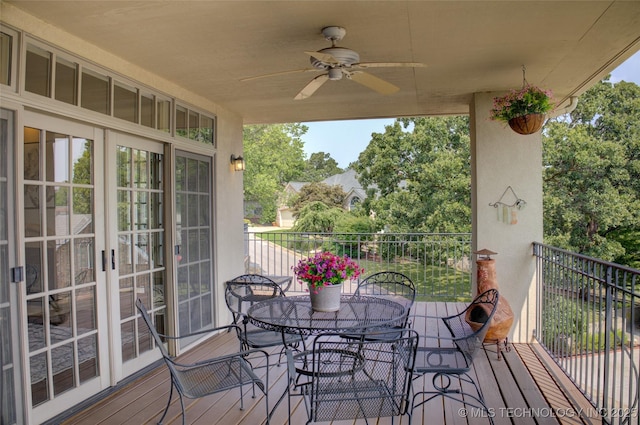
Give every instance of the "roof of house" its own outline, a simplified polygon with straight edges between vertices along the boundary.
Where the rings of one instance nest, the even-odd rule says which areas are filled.
[[[358,194],[358,196],[365,197],[365,192],[358,180],[356,171],[352,169],[347,169],[345,172],[333,175],[321,181],[321,183],[324,183],[330,186],[341,186],[343,190],[348,194],[352,192]],[[310,182],[288,182],[287,187],[298,193],[304,185],[310,184]]]

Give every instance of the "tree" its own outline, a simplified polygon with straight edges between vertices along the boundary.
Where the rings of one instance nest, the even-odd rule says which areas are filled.
[[[374,133],[371,142],[353,165],[359,176],[359,180],[368,193],[364,208],[375,212],[377,217],[390,231],[440,232],[469,232],[471,228],[470,175],[470,145],[468,117],[464,116],[409,118],[398,119],[392,126],[386,126],[384,134]]]
[[[296,232],[308,232],[329,233],[333,232],[334,227],[339,218],[348,213],[340,208],[334,207],[330,207],[319,201],[314,201],[305,204],[301,209],[293,229]]]
[[[605,79],[582,95],[579,103],[568,119],[556,119],[547,124],[543,138],[544,188],[544,217],[545,241],[556,246],[592,256],[638,267],[640,263],[640,178],[640,87],[633,83],[622,82],[614,84]]]
[[[302,186],[298,195],[294,197],[291,202],[291,208],[296,217],[303,206],[310,202],[319,201],[329,207],[342,208],[343,201],[347,195],[341,187],[336,185],[330,185],[320,182],[314,182]]]
[[[244,195],[245,201],[258,203],[262,209],[261,222],[269,223],[275,220],[277,211],[279,197],[286,183],[299,177],[304,169],[304,157],[302,135],[307,132],[307,127],[298,123],[292,124],[260,125],[245,126],[243,131],[244,147],[244,157],[246,164],[246,169],[244,173]]]
[[[337,162],[332,158],[329,153],[321,152],[311,153],[309,158],[305,163],[305,168],[302,175],[302,181],[309,182],[319,182],[331,176],[342,173],[344,171],[339,167]]]

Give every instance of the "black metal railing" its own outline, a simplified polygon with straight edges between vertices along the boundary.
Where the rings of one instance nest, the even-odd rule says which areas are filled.
[[[471,234],[379,233],[308,233],[284,232],[258,232],[246,231],[245,236],[245,264],[246,272],[282,276],[293,276],[292,268],[300,259],[309,257],[322,250],[327,250],[340,255],[345,254],[357,261],[365,270],[360,279],[379,271],[395,271],[403,273],[413,280],[418,291],[417,300],[462,301],[471,299]],[[304,291],[303,287],[294,280],[294,284],[290,287],[292,291]],[[342,289],[347,292],[354,291],[356,282],[352,282]]]
[[[534,242],[533,247],[537,270],[537,309],[536,338],[545,348],[557,363],[591,402],[607,424],[638,424],[639,371],[640,363],[640,270],[630,268]]]

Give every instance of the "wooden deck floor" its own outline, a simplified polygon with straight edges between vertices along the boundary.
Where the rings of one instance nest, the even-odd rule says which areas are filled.
[[[495,425],[512,424],[516,425],[551,424],[602,424],[601,418],[595,414],[589,403],[537,344],[512,344],[510,352],[504,353],[503,360],[498,360],[494,346],[488,346],[475,362],[475,377],[481,388],[488,406],[493,413]],[[135,424],[157,423],[166,403],[170,386],[170,379],[166,367],[162,365],[64,420],[56,421],[62,425]],[[197,400],[185,399],[188,424],[211,425],[215,424],[234,425],[256,425],[265,423],[265,397],[250,398],[250,392],[244,397],[245,409],[240,411],[238,389]],[[412,424],[453,425],[488,424],[489,420],[470,408],[463,413],[462,404],[438,398],[414,410]],[[184,355],[184,361],[190,362],[237,350],[238,343],[234,334],[223,334],[215,337]],[[272,407],[286,386],[286,367],[282,365],[269,367],[269,403]],[[416,303],[414,314],[444,315],[452,313],[460,305],[448,303]],[[291,424],[297,425],[306,423],[306,412],[301,400],[296,396],[291,417]],[[164,424],[181,424],[180,404],[175,395]],[[274,413],[271,424],[277,425],[286,424],[288,419],[286,399]],[[418,320],[413,324],[420,333],[434,333]],[[414,388],[423,385],[430,385],[430,377],[414,380]],[[365,424],[365,420],[332,422],[336,425]],[[371,424],[391,424],[391,417],[368,421]],[[408,416],[394,418],[396,424],[404,425],[409,423]],[[277,362],[278,357],[276,348],[271,362]],[[263,368],[258,371],[263,378],[267,370]]]

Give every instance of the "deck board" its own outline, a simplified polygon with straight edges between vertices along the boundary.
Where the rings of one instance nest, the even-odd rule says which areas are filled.
[[[499,361],[494,347],[488,346],[477,358],[473,373],[483,392],[487,405],[495,414],[495,425],[518,425],[522,424],[549,425],[561,424],[574,425],[585,424],[602,425],[602,418],[594,417],[591,405],[550,359],[542,349],[534,344],[512,344],[512,349]],[[85,425],[152,424],[157,422],[166,404],[170,386],[170,378],[165,366],[161,365],[68,418],[60,418],[53,423],[64,425]],[[244,396],[245,410],[239,410],[239,393],[237,389],[196,400],[185,399],[187,423],[197,425],[253,425],[266,423],[264,397],[258,390],[254,400],[248,387]],[[488,419],[477,414],[464,417],[460,414],[462,404],[439,397],[414,410],[412,423],[435,425],[483,425],[489,423]],[[226,333],[215,336],[182,356],[185,362],[200,360],[238,350],[239,345],[234,333]],[[286,364],[277,366],[279,348],[272,348],[271,352],[269,373],[269,403],[271,408],[286,388]],[[458,312],[463,303],[416,303],[413,311],[415,315],[443,316]],[[306,412],[300,396],[292,399],[291,424],[306,423]],[[164,425],[178,425],[182,422],[180,404],[175,393]],[[442,329],[414,316],[411,322],[420,335],[433,335]],[[289,422],[286,397],[273,415],[271,424],[280,425]],[[551,415],[534,416],[536,412],[546,412],[572,409],[585,412],[583,417],[570,416],[558,417]],[[414,380],[414,389],[432,387],[431,378],[427,376]],[[364,420],[352,421],[333,421],[332,425],[364,425]],[[395,419],[394,424],[408,425],[408,416]],[[391,424],[390,417],[371,422],[380,425]],[[264,378],[267,368],[257,368],[258,375]]]

